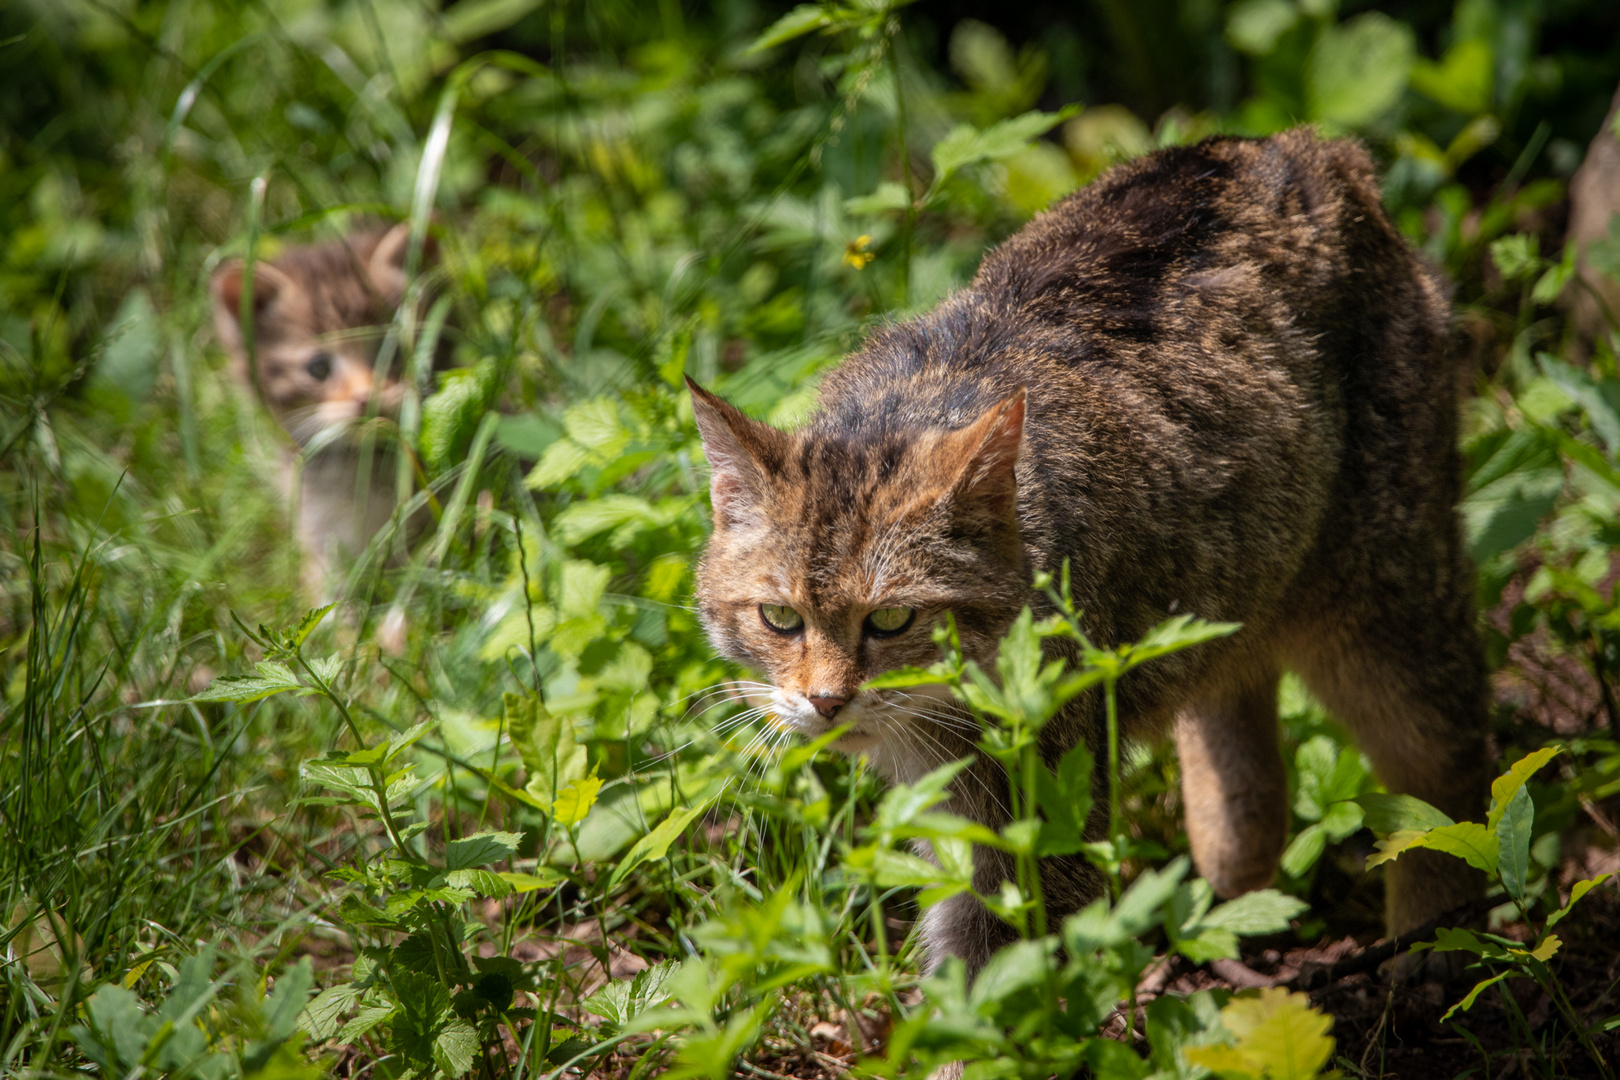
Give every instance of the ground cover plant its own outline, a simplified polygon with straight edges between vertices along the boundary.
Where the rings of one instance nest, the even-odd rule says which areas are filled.
[[[0,11],[0,587],[0,1071],[35,1076],[899,1076],[962,1061],[971,1076],[1613,1076],[1617,1047],[1620,602],[1620,379],[1613,328],[1584,337],[1565,316],[1566,298],[1620,272],[1613,234],[1578,264],[1563,235],[1568,185],[1620,79],[1620,14],[1601,1],[1367,5],[1261,0],[1085,5],[1032,29],[1025,13],[853,3],[228,2],[22,1]],[[707,523],[703,459],[682,377],[689,374],[772,423],[806,415],[819,377],[876,321],[925,308],[968,278],[985,248],[1116,160],[1216,132],[1266,133],[1303,120],[1365,139],[1384,164],[1391,215],[1452,279],[1466,353],[1464,526],[1478,566],[1501,777],[1478,823],[1383,794],[1340,728],[1292,682],[1281,692],[1296,818],[1275,889],[1218,905],[1187,863],[1172,754],[1130,745],[1040,768],[1030,740],[1068,695],[1111,692],[1134,667],[1228,630],[1184,617],[1138,642],[1085,642],[1060,580],[1044,582],[1057,615],[1016,624],[993,673],[959,662],[946,626],[937,671],[891,675],[955,685],[1016,782],[1018,820],[996,835],[935,809],[952,769],[887,790],[857,761],[783,739],[749,700],[757,684],[713,658],[688,603]],[[453,367],[408,384],[397,418],[373,420],[359,437],[404,449],[401,507],[432,519],[420,540],[386,534],[354,565],[334,605],[305,593],[278,483],[286,435],[232,379],[210,329],[208,283],[215,267],[380,220],[405,221],[436,246],[390,336],[401,356],[426,357],[447,339]],[[1025,871],[990,903],[1021,936],[970,988],[953,964],[923,979],[908,932],[917,911],[964,889],[971,843],[1010,849]],[[1452,853],[1491,876],[1487,904],[1412,941],[1378,945],[1378,863],[1419,845]],[[1035,855],[1082,851],[1108,876],[1109,894],[1068,921],[1045,918]],[[1117,775],[1106,839],[1082,837],[1092,768]],[[1376,970],[1398,952],[1420,975],[1396,986]],[[1047,638],[1074,642],[1073,666],[1045,661]],[[913,838],[930,839],[942,865],[912,855]],[[1439,955],[1460,979],[1427,981]]]

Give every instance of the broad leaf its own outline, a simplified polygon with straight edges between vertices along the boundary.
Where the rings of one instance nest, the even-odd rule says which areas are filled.
[[[671,843],[683,833],[692,821],[705,811],[708,805],[708,799],[694,807],[675,809],[654,829],[635,843],[630,850],[620,861],[608,883],[608,893],[612,893],[635,867],[646,861],[664,858]]]
[[[1184,1052],[1188,1060],[1224,1075],[1237,1075],[1275,1080],[1313,1080],[1332,1057],[1335,1042],[1329,1035],[1334,1019],[1312,1008],[1307,996],[1277,987],[1239,993],[1221,1012],[1222,1023],[1237,1039],[1231,1047],[1190,1047]]]
[[[1350,800],[1363,809],[1365,825],[1376,833],[1383,834],[1411,831],[1422,831],[1453,823],[1451,818],[1429,804],[1412,796],[1381,793],[1367,793]]]
[[[1463,999],[1451,1007],[1441,1018],[1442,1022],[1449,1021],[1453,1015],[1460,1011],[1469,1011],[1481,993],[1489,987],[1505,979],[1519,977],[1519,972],[1508,969],[1477,983]]]
[[[1520,784],[1509,799],[1504,812],[1499,815],[1495,830],[1498,848],[1497,869],[1506,890],[1515,900],[1522,901],[1529,868],[1529,856],[1534,810],[1529,791]]]
[[[1513,764],[1508,771],[1494,780],[1491,789],[1493,803],[1487,818],[1486,828],[1494,833],[1497,829],[1498,823],[1509,804],[1529,779],[1559,752],[1559,747],[1545,747],[1532,752]]]
[[[188,700],[199,702],[230,702],[245,703],[260,700],[281,692],[290,691],[305,695],[315,692],[300,683],[292,671],[286,665],[272,661],[261,661],[254,666],[258,674],[254,676],[222,676],[215,679],[202,691]]]
[[[1224,928],[1240,935],[1253,935],[1280,932],[1289,928],[1291,920],[1309,908],[1306,902],[1271,889],[1265,889],[1244,894],[1209,911],[1200,922],[1205,926]]]

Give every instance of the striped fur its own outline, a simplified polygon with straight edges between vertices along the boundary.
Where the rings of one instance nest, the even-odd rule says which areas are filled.
[[[1386,783],[1463,818],[1481,810],[1485,789],[1483,662],[1474,627],[1471,572],[1453,510],[1459,491],[1454,374],[1446,353],[1449,311],[1440,287],[1383,215],[1372,164],[1358,146],[1298,130],[1265,140],[1218,138],[1124,164],[1052,208],[987,256],[974,282],[927,315],[882,329],[824,381],[819,411],[801,432],[776,432],[694,386],[694,404],[713,471],[714,533],[700,571],[697,597],[714,643],[727,655],[770,674],[781,721],[810,735],[852,722],[844,748],[866,752],[895,781],[971,752],[974,734],[939,693],[914,700],[859,688],[880,671],[937,658],[929,631],[946,610],[955,614],[967,652],[990,668],[997,640],[1025,604],[1041,609],[1030,575],[1071,563],[1074,594],[1094,641],[1130,642],[1174,612],[1244,623],[1240,634],[1149,664],[1120,685],[1122,715],[1132,738],[1174,730],[1181,751],[1188,831],[1197,864],[1223,896],[1266,885],[1284,842],[1289,807],[1274,704],[1279,671],[1291,668],[1351,727]],[[1481,884],[1451,864],[1402,856],[1388,877],[1389,930],[1404,931],[1472,896]],[[932,956],[961,955],[975,970],[1012,932],[962,896],[930,910],[923,928]],[[983,761],[956,784],[950,808],[993,826],[1004,822],[1005,780]],[[1100,701],[1085,696],[1045,729],[1043,751],[1050,761],[1080,740],[1098,741]],[[1061,913],[1096,895],[1097,876],[1077,859],[1043,867],[1048,903]],[[889,605],[917,608],[914,626],[894,638],[862,632],[866,613]],[[763,624],[759,604],[785,604],[804,615],[804,630],[786,635]],[[977,850],[978,889],[992,892],[1011,870],[994,851]],[[849,699],[830,719],[808,702]]]

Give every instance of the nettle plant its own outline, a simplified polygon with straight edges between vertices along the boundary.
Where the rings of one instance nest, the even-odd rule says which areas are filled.
[[[1117,683],[1139,665],[1238,629],[1181,616],[1158,626],[1136,644],[1102,650],[1086,639],[1064,578],[1061,585],[1040,577],[1056,613],[1041,620],[1026,608],[1003,640],[993,675],[964,657],[951,620],[935,632],[944,658],[929,668],[898,671],[873,681],[874,688],[946,684],[983,725],[980,749],[1002,763],[1008,775],[1014,820],[998,832],[937,808],[966,759],[943,765],[917,782],[888,789],[868,823],[841,840],[840,874],[871,902],[869,968],[845,977],[853,991],[886,994],[898,1018],[883,1055],[862,1058],[857,1069],[874,1076],[920,1075],[951,1062],[963,1062],[966,1078],[1070,1075],[1083,1068],[1101,1078],[1163,1076],[1314,1077],[1332,1056],[1331,1019],[1313,1010],[1304,996],[1279,989],[1256,993],[1200,992],[1184,998],[1166,994],[1139,1008],[1135,992],[1149,966],[1173,952],[1198,962],[1237,955],[1240,936],[1285,931],[1306,904],[1268,889],[1217,905],[1206,881],[1190,879],[1185,857],[1124,883],[1123,866],[1149,852],[1127,832],[1120,810],[1120,745],[1116,693]],[[759,1031],[784,980],[829,972],[825,918],[783,891],[762,903],[740,903],[692,934],[704,948],[660,988],[674,1003],[662,1008],[656,994],[623,1022],[638,1030],[696,1029],[681,1043],[676,1075],[723,1077]],[[883,927],[881,898],[899,889],[916,889],[921,908],[972,890],[972,847],[977,843],[1013,854],[1018,878],[978,900],[1019,932],[1019,940],[996,954],[969,986],[964,966],[953,959],[923,983],[923,1004],[906,1007],[895,996],[896,975]],[[1088,839],[1095,760],[1084,744],[1068,752],[1053,770],[1036,750],[1039,732],[1076,694],[1103,694],[1110,800],[1107,836]],[[1081,853],[1104,872],[1106,893],[1058,926],[1050,925],[1039,881],[1041,857]],[[1122,1022],[1129,1039],[1141,1029],[1151,1050],[1148,1058],[1105,1030]],[[927,841],[932,861],[910,850],[914,841]],[[1162,933],[1164,953],[1147,943]]]
[[[516,992],[535,989],[534,977],[511,956],[482,957],[476,951],[478,925],[468,917],[467,905],[476,899],[495,900],[559,885],[563,877],[542,864],[532,873],[490,869],[516,856],[523,834],[488,830],[446,840],[437,858],[419,841],[432,822],[411,818],[417,795],[430,781],[417,776],[406,752],[433,729],[433,720],[369,741],[352,715],[350,699],[338,688],[345,659],[340,653],[313,659],[303,652],[310,635],[331,606],[311,612],[287,632],[239,627],[264,653],[253,675],[219,677],[195,700],[246,703],[281,693],[323,696],[336,710],[359,748],[303,762],[301,778],[324,793],[295,800],[294,806],[340,806],[357,810],[363,823],[382,828],[374,845],[358,847],[349,864],[332,868],[327,876],[351,886],[331,914],[358,945],[349,981],[323,990],[298,1013],[298,1024],[316,1043],[333,1040],[383,1054],[376,1067],[385,1075],[462,1077],[507,1037],[528,1049],[539,1035],[542,1059],[549,1050],[550,1027],[537,1031],[535,1009],[514,1007]],[[532,788],[555,794],[544,805],[553,822],[575,828],[594,802],[600,783],[580,770],[584,749],[572,745],[570,724],[549,715],[536,697],[509,695],[506,726],[532,768]],[[540,804],[534,793],[513,792],[529,804]]]

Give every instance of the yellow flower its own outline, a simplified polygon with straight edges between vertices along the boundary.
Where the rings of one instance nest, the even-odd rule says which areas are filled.
[[[862,269],[874,259],[875,255],[868,249],[872,239],[869,234],[863,234],[847,244],[843,259],[845,263],[858,270]]]

